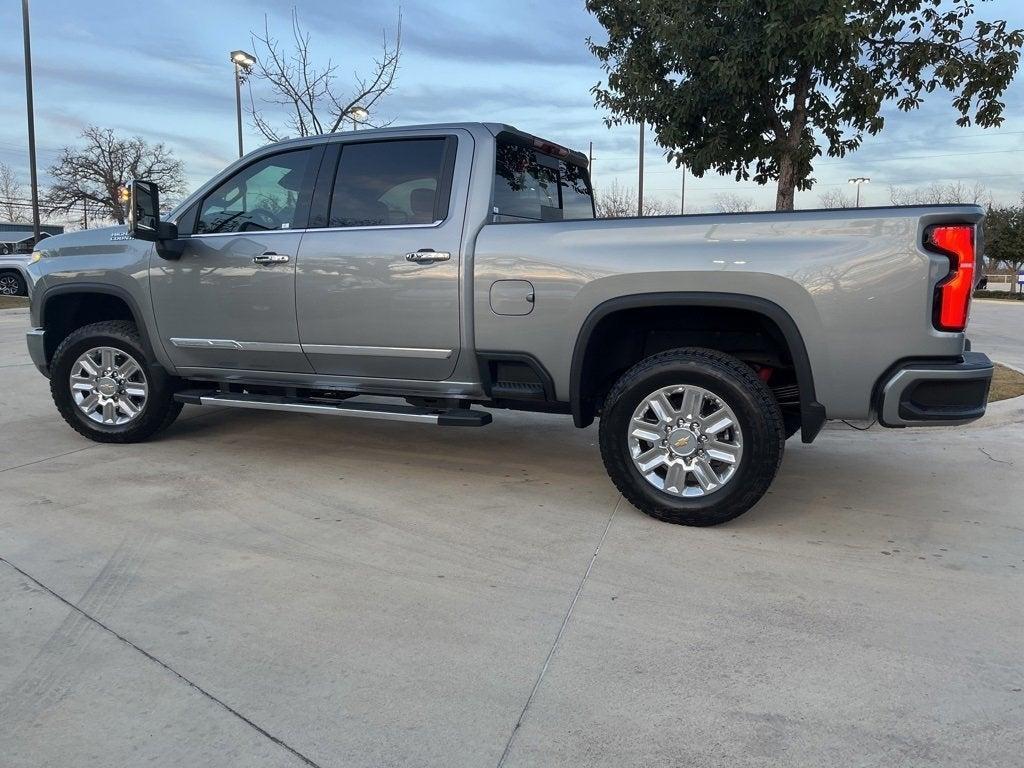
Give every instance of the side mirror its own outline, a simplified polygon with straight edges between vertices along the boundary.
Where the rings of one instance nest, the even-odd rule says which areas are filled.
[[[140,240],[153,241],[158,240],[159,210],[159,193],[158,186],[153,182],[134,180],[129,183],[129,232],[135,238]]]
[[[129,232],[136,239],[154,242],[162,240],[172,240],[177,238],[177,228],[173,223],[160,222],[159,189],[155,182],[140,180],[134,180],[129,183]]]

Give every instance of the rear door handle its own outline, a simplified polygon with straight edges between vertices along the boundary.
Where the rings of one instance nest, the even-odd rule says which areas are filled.
[[[291,258],[287,255],[274,253],[275,252],[266,252],[251,259],[254,264],[272,264],[287,263]]]
[[[415,263],[431,263],[450,260],[451,256],[450,252],[442,252],[431,249],[421,249],[415,252],[406,253],[406,260]]]

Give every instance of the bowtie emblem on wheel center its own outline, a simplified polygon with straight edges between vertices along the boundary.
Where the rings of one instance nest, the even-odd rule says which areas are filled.
[[[105,397],[111,397],[118,393],[118,383],[113,379],[108,377],[99,378],[97,385],[98,392]]]
[[[679,456],[690,456],[697,451],[699,441],[692,431],[688,429],[676,429],[671,432],[668,439],[668,445],[672,453]]]

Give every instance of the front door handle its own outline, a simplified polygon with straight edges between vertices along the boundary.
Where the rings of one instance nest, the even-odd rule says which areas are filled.
[[[251,259],[254,264],[274,264],[287,263],[290,258],[288,255],[273,253],[275,252],[266,252]]]
[[[442,252],[431,249],[421,249],[415,252],[406,253],[406,258],[409,262],[426,264],[443,261],[448,261],[452,258],[450,252]]]

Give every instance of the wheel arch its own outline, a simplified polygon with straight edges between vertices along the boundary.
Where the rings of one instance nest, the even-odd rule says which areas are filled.
[[[46,331],[45,339],[46,361],[48,365],[61,341],[76,329],[92,323],[107,320],[129,320],[135,324],[141,339],[145,353],[152,363],[158,360],[139,304],[129,291],[119,286],[99,283],[77,283],[51,286],[35,299],[38,310],[37,324]]]
[[[574,346],[570,372],[570,399],[572,415],[577,428],[591,424],[596,414],[596,406],[591,397],[596,383],[586,381],[586,370],[598,351],[593,343],[595,333],[604,321],[609,321],[619,314],[645,309],[672,308],[734,310],[750,313],[764,319],[777,329],[787,348],[798,383],[802,438],[803,442],[812,442],[825,422],[825,408],[816,400],[813,373],[804,340],[792,316],[781,306],[767,299],[740,294],[705,292],[658,292],[625,295],[602,302],[590,312],[582,324]]]

